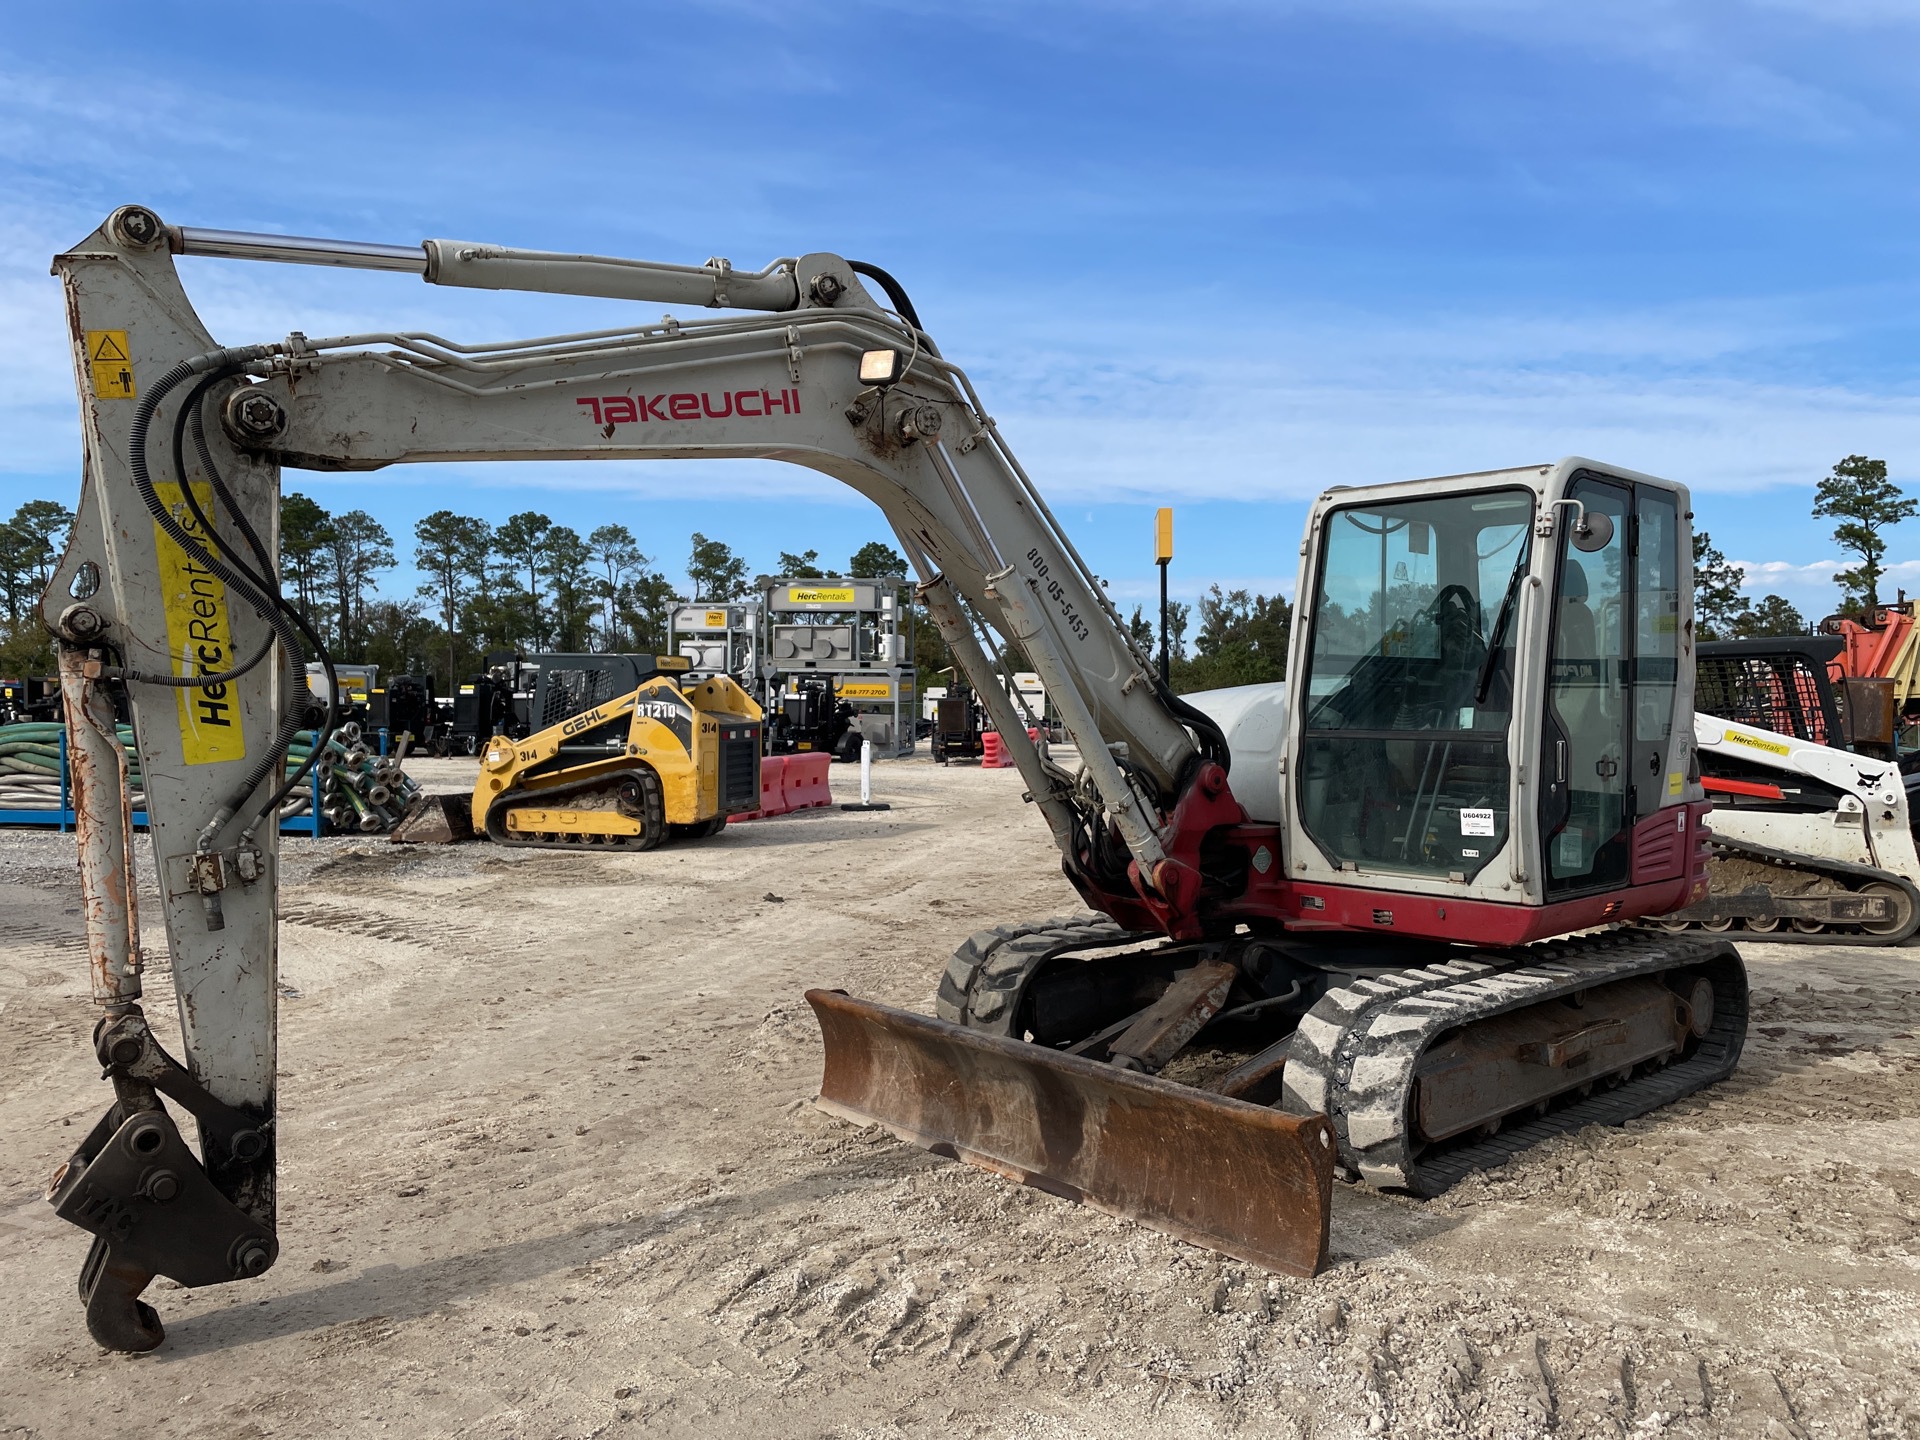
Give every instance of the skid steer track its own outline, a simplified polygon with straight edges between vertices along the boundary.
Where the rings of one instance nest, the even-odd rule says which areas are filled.
[[[486,834],[494,843],[521,848],[649,850],[659,845],[669,834],[659,776],[644,766],[541,789],[511,789],[494,800],[486,813]],[[637,827],[634,833],[588,833],[536,825],[528,829],[508,829],[507,816],[516,811],[560,816],[580,812],[614,812]]]
[[[1712,840],[1711,893],[1693,906],[1641,923],[1674,932],[1723,933],[1737,926],[1768,943],[1813,943],[1882,946],[1902,945],[1920,930],[1920,888],[1903,875],[1868,865],[1793,853],[1725,837]],[[1722,888],[1727,862],[1742,864],[1749,873],[1777,874],[1802,885],[1773,894]],[[1798,918],[1793,912],[1804,909],[1812,916],[1825,909],[1834,919]]]

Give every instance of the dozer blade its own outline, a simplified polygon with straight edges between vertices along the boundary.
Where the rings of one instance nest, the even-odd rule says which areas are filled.
[[[453,844],[474,838],[470,799],[464,795],[421,795],[409,806],[401,821],[390,834],[390,842],[398,844]]]
[[[876,1123],[926,1149],[1273,1270],[1311,1277],[1326,1264],[1334,1155],[1333,1135],[1323,1117],[1291,1115],[830,991],[806,992],[822,1031],[826,1062],[817,1105],[829,1113],[862,1124]]]

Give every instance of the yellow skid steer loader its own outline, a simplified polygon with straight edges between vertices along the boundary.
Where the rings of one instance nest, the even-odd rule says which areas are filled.
[[[761,708],[726,675],[691,681],[685,656],[640,657],[640,683],[626,693],[569,716],[521,740],[495,734],[487,743],[470,805],[474,830],[501,844],[551,848],[590,847],[648,850],[670,837],[705,838],[720,832],[730,814],[753,811],[760,803]]]

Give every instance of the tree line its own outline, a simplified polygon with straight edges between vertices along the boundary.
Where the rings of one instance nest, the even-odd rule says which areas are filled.
[[[378,664],[384,673],[413,670],[452,684],[481,668],[487,653],[519,650],[664,651],[669,613],[680,593],[626,525],[606,523],[584,535],[532,509],[491,522],[443,508],[413,526],[411,560],[424,578],[413,596],[383,595],[380,580],[400,564],[396,539],[377,518],[358,508],[332,513],[299,491],[282,499],[280,538],[283,589],[341,662]],[[1287,599],[1214,586],[1194,604],[1171,605],[1172,679],[1176,693],[1283,678],[1292,609]],[[1889,479],[1886,461],[1849,454],[1817,486],[1812,515],[1836,520],[1832,540],[1856,562],[1835,574],[1841,616],[1868,617],[1881,605],[1889,528],[1920,513],[1920,504]],[[54,667],[51,646],[38,619],[37,604],[62,551],[74,514],[52,500],[31,500],[0,525],[0,675],[47,673]],[[1700,530],[1694,536],[1696,626],[1701,639],[1807,633],[1808,619],[1779,594],[1750,599],[1743,593],[1745,574]],[[748,562],[724,542],[694,532],[685,566],[695,601],[725,602],[752,594]],[[922,685],[937,683],[951,662],[936,629],[916,607],[913,622]],[[842,574],[907,576],[906,560],[877,540],[853,552]],[[775,572],[802,579],[826,575],[817,551],[777,553]],[[1158,657],[1157,622],[1136,606],[1127,628],[1144,650]]]
[[[0,676],[18,678],[24,675],[50,673],[55,665],[51,643],[38,616],[38,604],[62,552],[74,518],[73,512],[51,500],[33,500],[22,504],[6,522],[0,524],[0,602],[4,602],[4,619],[0,621]]]
[[[1282,595],[1269,597],[1238,588],[1225,592],[1215,583],[1194,605],[1170,600],[1168,610],[1170,686],[1176,694],[1284,680],[1293,609]],[[1158,664],[1160,645],[1157,616],[1150,619],[1138,605],[1127,623],[1132,639]],[[1198,623],[1189,654],[1188,631],[1198,611]]]
[[[755,593],[747,561],[724,542],[693,532],[686,565],[692,595],[684,596],[625,524],[604,523],[585,535],[536,511],[519,511],[498,524],[443,508],[420,519],[413,528],[412,562],[423,578],[413,596],[382,597],[378,579],[398,565],[394,538],[374,517],[359,509],[332,515],[309,497],[293,491],[282,500],[281,551],[283,590],[326,640],[336,662],[377,664],[383,673],[431,671],[444,688],[481,669],[487,654],[506,652],[666,653],[671,610],[679,599],[719,604]],[[855,551],[844,574],[906,576],[906,560],[878,541]],[[777,574],[822,577],[817,551],[777,554]]]

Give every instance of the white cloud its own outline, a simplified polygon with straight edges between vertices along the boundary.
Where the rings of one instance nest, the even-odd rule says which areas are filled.
[[[1841,595],[1833,579],[1836,573],[1853,565],[1853,560],[1831,559],[1807,563],[1779,560],[1756,561],[1732,560],[1745,571],[1741,589],[1751,598],[1774,592],[1793,602],[1812,621],[1836,609]],[[1880,589],[1883,599],[1891,600],[1901,588],[1920,594],[1920,560],[1891,561],[1884,566]]]

